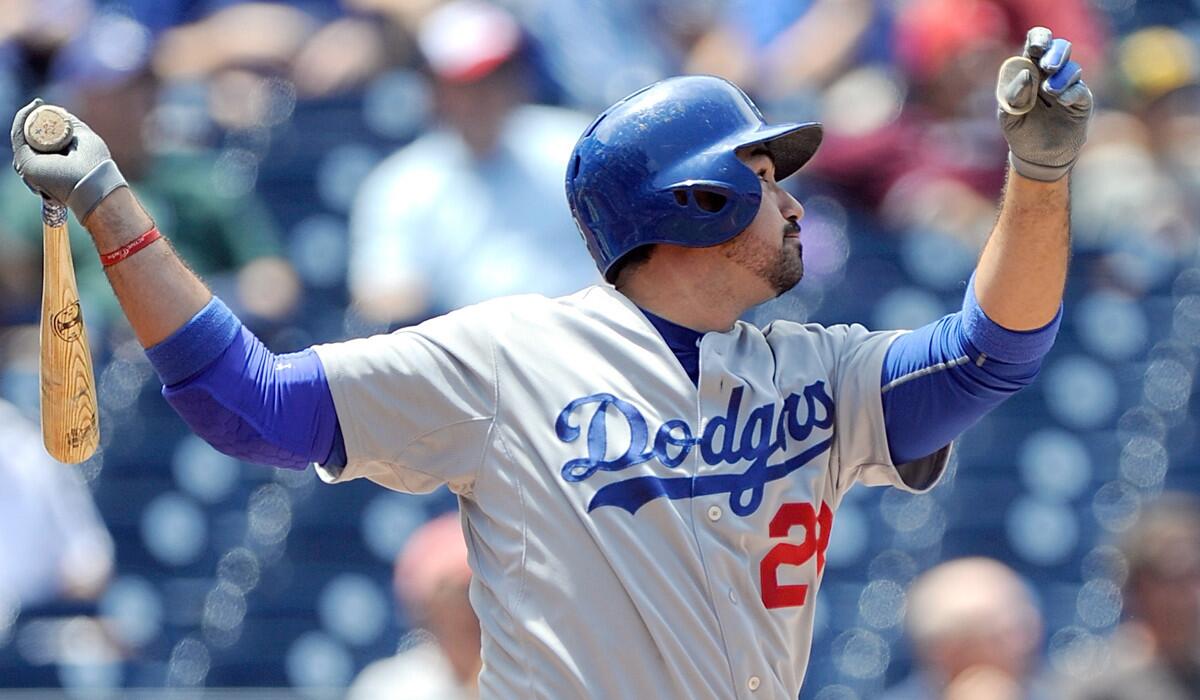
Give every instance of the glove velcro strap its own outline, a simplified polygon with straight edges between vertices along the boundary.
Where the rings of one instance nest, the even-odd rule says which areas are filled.
[[[1069,172],[1074,165],[1075,159],[1063,166],[1049,166],[1037,164],[1022,159],[1009,151],[1009,161],[1012,167],[1021,175],[1027,178],[1040,181],[1051,182],[1059,180]]]
[[[67,204],[81,223],[104,198],[118,188],[127,185],[126,181],[113,160],[107,159],[100,163],[79,181],[69,196]]]

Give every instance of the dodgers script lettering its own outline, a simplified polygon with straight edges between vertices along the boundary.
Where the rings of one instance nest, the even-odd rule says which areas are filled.
[[[708,419],[702,435],[697,436],[687,421],[677,418],[666,421],[652,433],[641,411],[629,402],[609,393],[598,393],[570,401],[558,415],[555,426],[556,436],[569,444],[583,436],[587,456],[569,460],[562,466],[561,475],[568,482],[582,482],[598,472],[617,472],[654,459],[671,470],[680,467],[697,446],[700,458],[709,466],[748,464],[744,471],[697,476],[640,476],[608,484],[599,489],[589,504],[589,511],[605,506],[617,506],[634,515],[641,506],[657,498],[681,499],[728,492],[732,511],[741,517],[755,512],[762,502],[764,484],[784,477],[830,449],[832,433],[792,455],[816,430],[825,431],[832,429],[835,407],[823,381],[815,381],[798,393],[789,394],[777,411],[777,403],[763,404],[743,412],[744,386],[732,389],[725,414]],[[628,444],[611,445],[614,433],[628,434]],[[609,430],[614,424],[625,428],[620,431]],[[769,461],[778,454],[782,459],[773,464]]]

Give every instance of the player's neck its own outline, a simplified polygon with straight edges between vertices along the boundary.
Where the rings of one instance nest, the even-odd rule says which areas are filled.
[[[618,289],[640,307],[664,319],[699,332],[724,332],[730,330],[743,313],[759,301],[749,299],[732,285],[726,270],[706,269],[705,265],[689,259],[688,264],[676,264],[657,251],[654,255],[623,281]]]

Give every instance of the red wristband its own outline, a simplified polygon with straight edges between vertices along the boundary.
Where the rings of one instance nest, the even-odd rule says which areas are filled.
[[[101,254],[100,259],[102,266],[106,268],[116,264],[138,252],[152,243],[162,237],[156,226],[152,228],[137,238],[123,246],[111,252]]]

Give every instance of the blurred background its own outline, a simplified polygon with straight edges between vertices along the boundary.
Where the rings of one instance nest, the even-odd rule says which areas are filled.
[[[1200,0],[510,0],[504,1],[362,0],[256,3],[227,0],[0,0],[0,114],[11,114],[35,95],[68,106],[105,137],[119,166],[182,255],[275,352],[388,330],[491,296],[516,292],[568,293],[598,277],[569,218],[562,185],[567,154],[593,114],[654,79],[688,71],[725,75],[753,95],[770,120],[824,120],[827,140],[812,164],[786,183],[805,205],[806,280],[793,292],[754,311],[751,318],[863,323],[877,329],[915,327],[957,309],[976,256],[993,222],[1006,159],[992,95],[996,68],[1036,23],[1070,39],[1099,102],[1088,144],[1073,173],[1074,258],[1064,324],[1039,380],[964,435],[943,485],[924,497],[865,487],[853,490],[836,515],[803,699],[1067,697],[1200,698],[1200,520],[1187,500],[1159,500],[1163,492],[1200,492],[1196,382],[1200,327]],[[414,498],[360,483],[321,487],[314,475],[238,463],[192,437],[158,394],[159,383],[123,320],[84,232],[73,229],[76,267],[96,362],[103,444],[95,457],[75,469],[53,464],[40,448],[37,357],[41,243],[38,200],[5,168],[0,184],[0,697],[157,698],[165,687],[196,692],[178,697],[341,697],[358,676],[354,698],[469,698],[472,654],[461,567],[427,553],[452,551],[454,498],[445,491]],[[1132,694],[1086,695],[1089,681],[1130,666]],[[1138,669],[1155,669],[1176,695],[1136,684]]]

